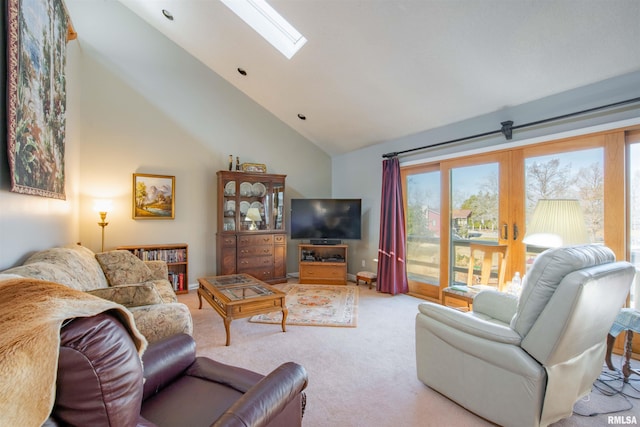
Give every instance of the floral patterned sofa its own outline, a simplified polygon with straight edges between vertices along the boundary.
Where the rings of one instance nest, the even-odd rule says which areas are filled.
[[[162,261],[142,261],[128,251],[118,250],[95,254],[88,248],[78,245],[71,245],[48,249],[34,253],[22,265],[11,268],[0,273],[0,280],[18,276],[45,280],[62,284],[123,305],[133,314],[137,328],[149,342],[154,342],[169,336],[181,333],[192,334],[193,325],[191,315],[187,306],[179,302],[167,278],[167,264]]]

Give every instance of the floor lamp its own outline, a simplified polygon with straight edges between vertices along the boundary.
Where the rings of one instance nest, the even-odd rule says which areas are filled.
[[[96,223],[101,227],[101,252],[104,252],[104,232],[105,227],[109,224],[106,220],[107,213],[112,210],[112,202],[109,200],[97,200],[94,205],[94,210],[99,212],[100,218],[100,222]]]

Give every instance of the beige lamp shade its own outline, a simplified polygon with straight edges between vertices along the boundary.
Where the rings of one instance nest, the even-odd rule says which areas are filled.
[[[113,204],[111,200],[107,199],[96,199],[94,202],[94,208],[93,206],[94,211],[99,212],[111,212],[113,208]]]
[[[260,222],[262,219],[260,212],[258,208],[249,208],[247,211],[245,218],[245,221],[251,221],[251,224],[249,228],[251,230],[257,230],[257,227],[255,223],[256,221]]]
[[[589,243],[583,214],[578,200],[570,199],[540,199],[537,204],[532,217],[531,223],[527,228],[527,232],[523,241],[525,244],[547,248]]]

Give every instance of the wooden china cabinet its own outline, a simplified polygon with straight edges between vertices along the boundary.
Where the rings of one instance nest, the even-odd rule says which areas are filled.
[[[286,283],[286,235],[284,215],[284,196],[286,175],[232,171],[218,171],[217,204],[217,234],[216,238],[217,258],[217,275],[224,275],[246,273],[268,283]]]

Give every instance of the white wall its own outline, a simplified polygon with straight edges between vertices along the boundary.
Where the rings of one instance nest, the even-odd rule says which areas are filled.
[[[499,130],[503,121],[512,120],[516,126],[634,98],[640,97],[640,71],[525,104],[428,131],[408,136],[338,156],[332,157],[332,194],[336,197],[361,197],[363,201],[364,222],[363,227],[363,241],[350,241],[349,272],[356,272],[361,269],[361,260],[366,260],[367,269],[375,271],[376,265],[371,260],[377,257],[379,234],[383,154],[402,151],[492,131]],[[486,150],[509,144],[517,144],[544,138],[553,138],[563,133],[640,117],[640,102],[632,105],[589,114],[544,125],[513,131],[513,140],[507,142],[502,134],[399,156],[401,165],[424,162],[438,158],[455,156],[467,152]]]
[[[117,1],[73,0],[66,3],[80,38],[69,43],[68,68],[68,106],[67,165],[78,171],[67,179],[67,193],[71,188],[75,194],[71,202],[57,202],[50,199],[36,199],[0,191],[0,201],[11,201],[11,214],[0,217],[0,227],[11,229],[11,234],[0,243],[3,253],[1,268],[6,268],[24,259],[27,251],[79,241],[94,251],[100,251],[99,216],[92,208],[95,198],[112,198],[115,208],[107,217],[108,225],[105,230],[105,250],[120,245],[184,242],[190,245],[190,283],[203,275],[215,273],[216,171],[227,168],[228,154],[239,155],[241,162],[266,163],[269,172],[288,175],[286,199],[330,194],[331,164],[329,156],[244,95],[134,15]],[[176,176],[176,220],[135,220],[131,218],[132,173],[149,173]],[[288,271],[297,271],[295,240],[289,247]],[[56,209],[61,217],[55,224],[39,211],[49,214]],[[95,38],[87,39],[83,28],[99,29]],[[31,244],[22,244],[23,234],[28,234]],[[77,216],[71,210],[75,201],[77,206]]]
[[[65,149],[66,155],[65,175],[66,179],[65,200],[54,199],[11,192],[7,153],[6,121],[2,120],[2,127],[0,132],[3,136],[0,145],[0,271],[23,262],[33,252],[43,249],[77,242],[79,238],[78,220],[79,192],[79,147],[77,138],[78,128],[73,121],[67,122],[66,129],[68,137]],[[67,82],[72,81],[76,78],[77,69],[72,65],[67,67]],[[0,24],[3,44],[5,35],[4,27],[5,21],[3,16]],[[68,83],[68,97],[72,99],[75,95]],[[5,70],[4,55],[0,60],[0,69]],[[1,86],[2,97],[5,98],[5,85]],[[3,103],[1,117],[6,117]]]

